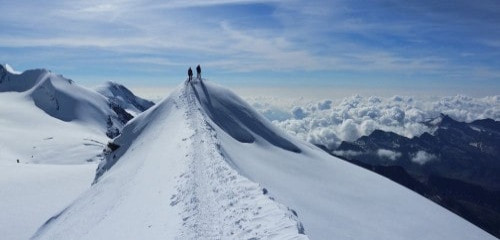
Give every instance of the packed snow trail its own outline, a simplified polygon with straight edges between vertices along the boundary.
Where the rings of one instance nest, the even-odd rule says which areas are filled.
[[[299,222],[291,210],[269,198],[260,186],[241,176],[228,165],[219,151],[219,145],[213,131],[206,123],[189,85],[174,92],[171,97],[139,117],[124,128],[124,134],[114,141],[122,147],[115,152],[100,166],[95,184],[74,203],[65,210],[52,218],[34,235],[33,239],[208,239],[307,239]],[[141,122],[141,118],[148,118],[147,123]]]

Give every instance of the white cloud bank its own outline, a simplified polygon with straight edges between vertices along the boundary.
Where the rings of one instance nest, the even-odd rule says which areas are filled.
[[[489,118],[500,121],[500,95],[478,98],[463,96],[445,97],[434,99],[426,99],[411,97],[394,96],[390,98],[374,97],[363,97],[356,95],[339,101],[327,100],[316,102],[295,101],[290,104],[284,104],[275,98],[248,99],[254,107],[277,125],[289,133],[314,144],[320,144],[330,148],[336,147],[342,140],[353,141],[364,135],[368,135],[377,129],[394,132],[407,137],[417,136],[431,130],[421,122],[437,117],[441,113],[449,115],[456,120],[469,122],[479,119]],[[416,158],[420,160],[424,158]]]
[[[423,165],[428,162],[434,160],[439,159],[433,154],[431,154],[424,151],[419,151],[411,158],[411,162],[412,161],[418,164]]]

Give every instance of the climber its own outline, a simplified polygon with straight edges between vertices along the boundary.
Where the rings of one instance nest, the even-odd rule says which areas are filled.
[[[188,69],[188,78],[189,76],[188,81],[190,81],[192,80],[193,73],[191,67]]]
[[[197,79],[200,79],[201,81],[201,68],[199,64],[196,68],[197,74]]]

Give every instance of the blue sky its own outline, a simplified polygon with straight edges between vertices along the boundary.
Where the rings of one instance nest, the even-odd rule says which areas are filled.
[[[330,88],[366,91],[372,89],[416,90],[422,92],[439,92],[447,94],[491,95],[500,93],[500,2],[495,0],[467,1],[434,1],[430,0],[386,1],[300,1],[204,0],[184,1],[180,0],[164,1],[147,0],[131,1],[49,1],[40,2],[3,0],[0,12],[0,61],[11,65],[17,70],[44,67],[87,85],[93,85],[110,79],[130,86],[151,88],[176,85],[185,78],[186,68],[202,64],[205,77],[230,86],[265,87],[275,88],[286,87]]]

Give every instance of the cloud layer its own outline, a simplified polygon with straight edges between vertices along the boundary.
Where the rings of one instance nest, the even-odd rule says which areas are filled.
[[[389,131],[408,137],[418,136],[425,132],[432,131],[422,122],[437,117],[442,113],[446,114],[459,121],[470,122],[479,119],[490,118],[500,121],[500,95],[478,98],[463,96],[445,97],[433,99],[427,99],[404,96],[396,96],[388,98],[376,97],[363,97],[356,95],[336,102],[332,100],[325,100],[317,102],[299,103],[285,106],[275,99],[249,99],[253,106],[275,124],[287,132],[311,143],[323,145],[333,149],[342,141],[353,141],[378,129]],[[415,156],[415,161],[425,163],[430,157],[421,152]]]

